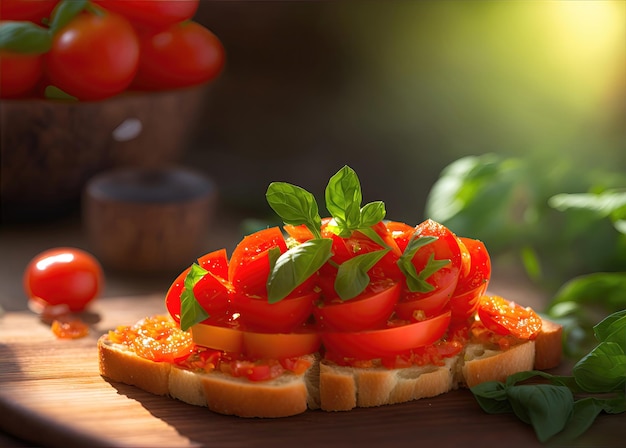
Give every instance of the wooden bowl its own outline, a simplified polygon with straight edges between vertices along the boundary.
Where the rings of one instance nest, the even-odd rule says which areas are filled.
[[[150,274],[177,274],[206,252],[206,243],[210,223],[215,209],[217,194],[213,181],[201,174],[182,167],[164,168],[120,169],[100,174],[89,181],[84,191],[82,212],[84,228],[92,251],[106,268],[127,273]]]
[[[123,166],[151,167],[168,165],[178,161],[186,149],[194,132],[207,89],[202,86],[188,89],[148,93],[131,92],[98,102],[73,102],[38,99],[18,100],[0,100],[0,195],[3,221],[39,220],[64,214],[78,206],[82,189],[93,175],[106,170]]]

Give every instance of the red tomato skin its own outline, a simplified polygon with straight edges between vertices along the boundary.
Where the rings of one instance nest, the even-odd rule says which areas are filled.
[[[60,0],[2,0],[0,3],[0,19],[5,20],[11,20],[30,21],[37,24],[41,23],[42,19],[49,17],[51,12],[59,1]]]
[[[93,0],[93,2],[109,10],[124,16],[134,25],[140,28],[157,29],[161,29],[166,28],[176,23],[191,19],[197,11],[200,0],[161,0],[157,1],[135,0]]]
[[[77,312],[84,310],[90,302],[100,294],[104,283],[104,275],[100,263],[90,254],[80,249],[63,247],[47,250],[34,257],[26,267],[23,280],[24,289],[29,300],[48,306],[67,305],[70,311]]]
[[[78,15],[54,36],[51,49],[44,57],[45,73],[51,84],[82,101],[94,101],[104,99],[120,93],[128,87],[136,74],[139,58],[139,43],[135,31],[125,18],[113,13],[95,14],[85,12]]]
[[[34,89],[42,76],[43,62],[42,64],[43,57],[39,54],[21,54],[4,50],[0,50],[0,98],[18,98],[26,96],[34,91]]]
[[[222,71],[225,61],[225,52],[221,42],[210,30],[195,22],[185,22],[176,24],[160,32],[142,34],[140,40],[141,49],[138,70],[132,84],[133,88],[140,90],[156,90],[173,89],[197,85],[211,81]]]
[[[455,322],[461,322],[470,319],[475,313],[478,307],[480,297],[486,293],[491,275],[491,262],[489,254],[485,246],[481,241],[462,237],[460,239],[467,249],[470,256],[470,265],[468,270],[465,275],[461,274],[456,288],[450,302],[452,314],[452,320]]]
[[[206,254],[197,259],[198,265],[208,271],[220,280],[220,283],[227,284],[228,264],[227,254],[225,249],[221,249]],[[184,281],[191,267],[181,272],[168,289],[165,300],[166,308],[171,316],[176,322],[180,323],[180,316],[181,308],[180,297],[184,289]]]
[[[267,332],[288,333],[304,323],[312,313],[314,301],[320,296],[316,291],[297,297],[286,298],[278,302],[269,304],[266,297],[251,297],[247,295],[236,293],[232,295],[232,301],[233,311],[240,314],[239,320],[245,328],[254,331]]]
[[[270,271],[270,267],[268,251],[274,248],[278,248],[282,254],[288,250],[281,230],[277,227],[272,227],[254,233],[243,238],[241,242],[237,245],[231,256],[228,271],[228,279],[232,284],[236,292],[249,295],[267,296],[267,288],[266,286]]]
[[[450,301],[451,296],[455,285],[450,282],[444,289],[437,289],[431,293],[413,293],[405,290],[403,294],[403,300],[398,301],[395,308],[396,313],[400,319],[407,320],[415,320],[415,314],[422,312],[427,316],[432,316],[440,313]]]
[[[322,344],[335,356],[364,360],[368,360],[389,357],[407,352],[412,349],[432,344],[443,336],[450,322],[450,311],[448,310],[430,319],[399,326],[378,330],[355,332],[321,332]]]
[[[460,248],[455,235],[446,227],[432,220],[427,220],[416,226],[414,234],[418,237],[425,236],[437,237],[437,240],[420,248],[415,255],[412,260],[418,273],[426,266],[431,254],[438,260],[451,260],[448,264],[434,273],[426,280],[434,289],[428,292],[411,292],[406,287],[396,308],[396,312],[401,319],[411,320],[415,311],[424,311],[428,316],[439,312],[447,305],[457,286],[463,262]],[[407,237],[411,233],[406,231],[401,238]]]
[[[530,308],[525,308],[517,304],[510,302],[499,296],[482,296],[479,302],[477,313],[480,320],[488,330],[500,335],[506,335],[510,334],[519,339],[535,339],[542,327],[542,319]]]
[[[320,328],[332,331],[362,331],[367,329],[384,328],[393,311],[401,291],[401,284],[389,281],[383,282],[371,282],[366,291],[359,296],[344,302],[338,299],[331,301],[326,301],[313,308],[313,313]]]
[[[387,221],[385,224],[391,236],[394,240],[399,249],[403,252],[407,246],[412,236],[416,231],[415,227],[409,225],[401,222],[393,221]]]
[[[229,297],[230,292],[229,285],[226,281],[213,274],[209,271],[205,276],[200,279],[195,285],[193,289],[194,296],[202,308],[211,316],[225,314],[229,309],[230,302]]]

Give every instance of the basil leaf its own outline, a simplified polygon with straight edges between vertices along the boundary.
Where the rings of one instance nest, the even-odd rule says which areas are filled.
[[[559,435],[560,438],[564,440],[574,440],[588,430],[595,420],[598,415],[604,410],[603,400],[596,399],[592,397],[588,397],[575,401],[570,419],[566,424],[563,430]]]
[[[184,289],[181,294],[181,318],[180,325],[182,330],[185,331],[195,324],[207,319],[210,315],[201,306],[197,300],[193,292],[193,288],[201,278],[209,272],[194,262],[184,281]]]
[[[298,286],[312,275],[325,264],[331,256],[332,240],[324,238],[322,239],[313,239],[293,247],[284,253],[276,260],[268,278],[267,284],[268,298],[268,303],[276,303],[283,299],[288,295]]]
[[[519,385],[507,388],[507,395],[514,413],[521,420],[532,425],[539,440],[545,442],[564,428],[573,411],[574,399],[573,395],[567,387],[547,384],[536,384],[534,385]]]
[[[397,263],[400,269],[406,277],[408,289],[413,292],[427,292],[431,291],[435,288],[426,281],[431,275],[443,267],[450,263],[450,259],[440,260],[435,260],[432,253],[427,263],[419,274],[411,260],[420,248],[437,240],[437,237],[415,237],[410,240],[404,252]]]
[[[87,0],[63,0],[57,4],[51,15],[50,32],[54,35],[66,25],[87,6],[88,2]]]
[[[338,235],[344,237],[349,237],[352,231],[360,227],[362,194],[359,180],[355,172],[349,166],[345,166],[331,177],[325,191],[325,195],[326,207],[336,222],[339,231]]]
[[[626,310],[622,310],[622,311],[614,313],[604,319],[599,323],[593,327],[594,335],[599,342],[614,342],[619,344],[625,352],[626,350]]]
[[[510,403],[507,398],[505,385],[503,383],[496,381],[489,381],[476,385],[470,389],[478,403],[485,412],[492,414],[512,413],[513,411]]]
[[[378,223],[384,219],[386,215],[385,203],[381,201],[377,201],[366,204],[361,208],[360,213],[360,228],[373,226]]]
[[[370,281],[370,279],[367,273],[370,269],[388,253],[388,248],[376,251],[358,255],[346,261],[339,266],[337,276],[334,285],[335,289],[342,301],[345,301],[354,298],[364,291]]]
[[[315,238],[320,238],[321,220],[317,203],[314,196],[309,192],[302,188],[288,183],[280,182],[273,182],[268,187],[266,194],[266,198],[270,206],[280,217],[286,224],[293,225],[300,225],[304,224],[313,234]]]
[[[13,22],[0,23],[0,49],[12,52],[24,54],[41,54],[46,53],[50,49],[52,41],[51,35],[48,30],[33,23],[25,21],[17,21]]]
[[[626,354],[620,345],[614,342],[601,342],[597,347],[576,363],[572,371],[572,373],[578,385],[587,392],[597,393],[623,390],[626,383]]]
[[[366,227],[364,228],[359,228],[358,231],[366,236],[373,241],[379,245],[384,248],[389,248],[389,247],[379,234],[371,227]]]

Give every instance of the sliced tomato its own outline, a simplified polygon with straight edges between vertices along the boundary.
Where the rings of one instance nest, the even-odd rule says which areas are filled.
[[[204,255],[197,260],[199,265],[211,273],[222,285],[226,285],[226,281],[228,270],[228,263],[226,249],[220,249]],[[165,301],[166,307],[169,313],[176,322],[180,322],[180,314],[181,310],[180,297],[184,289],[184,281],[191,268],[188,268],[180,273],[171,285],[167,292]],[[205,304],[210,294],[208,289],[204,295]]]
[[[467,250],[470,257],[470,264],[469,269],[466,274],[461,273],[458,283],[450,302],[453,321],[463,321],[468,319],[474,315],[478,306],[479,298],[486,292],[491,274],[491,263],[489,254],[484,244],[478,240],[460,237],[461,242]]]
[[[523,307],[513,302],[510,302],[499,296],[482,296],[479,302],[478,309],[478,316],[486,328],[500,335],[506,335],[510,334],[519,339],[534,339],[542,329],[542,320],[530,307]]]
[[[271,227],[254,233],[243,238],[241,242],[237,245],[231,257],[228,272],[228,278],[237,292],[250,295],[267,296],[267,291],[266,285],[270,270],[269,249],[278,248],[282,254],[288,250],[282,233],[279,227]]]
[[[450,322],[450,311],[448,310],[439,315],[429,319],[379,330],[356,332],[333,332],[321,333],[322,343],[326,349],[335,356],[365,360],[389,357],[404,353],[412,349],[432,344],[443,336]]]
[[[395,311],[400,319],[409,320],[418,320],[424,316],[433,316],[439,314],[446,306],[450,302],[450,297],[454,289],[452,282],[445,288],[437,289],[430,293],[415,293],[404,290],[403,299],[396,304]]]
[[[133,326],[119,327],[113,331],[109,332],[109,336],[113,341],[126,344],[139,356],[153,361],[173,363],[191,354],[194,348],[192,339],[188,332],[181,331],[177,324],[164,316],[156,316],[144,319]]]
[[[426,280],[433,288],[430,292],[412,292],[406,287],[396,308],[399,318],[407,320],[412,319],[415,313],[425,312],[431,315],[440,311],[447,305],[457,286],[462,265],[461,251],[456,236],[446,227],[432,220],[427,220],[415,227],[414,237],[436,237],[436,240],[421,247],[413,257],[412,262],[417,272],[421,272],[427,265],[431,257],[437,260],[449,260],[449,263],[430,275]]]
[[[311,231],[303,224],[298,226],[291,225],[287,225],[283,226],[284,231],[292,238],[297,242],[302,243],[312,239],[314,237]]]
[[[383,281],[377,280],[371,282],[363,293],[356,297],[347,301],[342,301],[338,298],[329,301],[327,300],[312,309],[320,328],[338,331],[359,331],[384,327],[391,315],[399,296],[401,287],[400,283],[389,280]]]
[[[229,353],[236,353],[254,359],[274,359],[278,360],[296,357],[314,353],[319,350],[321,339],[317,332],[305,330],[291,333],[266,333],[245,331],[237,327],[231,327],[211,324],[204,322],[193,326],[191,330],[194,343],[201,346],[219,350]]]
[[[201,306],[210,316],[220,314],[225,314],[229,307],[229,297],[230,291],[229,284],[223,279],[215,275],[210,271],[197,282],[193,288],[193,293],[196,299]]]
[[[290,332],[306,321],[311,314],[313,309],[313,303],[319,298],[319,292],[310,292],[299,296],[289,297],[274,303],[269,303],[267,297],[256,297],[238,293],[232,294],[232,299],[233,311],[240,314],[239,318],[241,322],[247,329],[251,329],[256,331],[279,332]]]
[[[464,238],[456,236],[456,239],[460,249],[462,262],[461,264],[461,268],[459,276],[459,282],[460,279],[468,276],[470,272],[471,266],[471,255],[469,250],[464,241]]]
[[[245,354],[250,357],[257,359],[273,359],[282,360],[288,358],[293,358],[318,352],[320,347],[321,341],[320,335],[314,331],[304,330],[302,331],[287,333],[276,333],[244,332],[244,342]]]
[[[403,252],[408,244],[412,236],[415,232],[416,228],[405,223],[394,221],[386,221],[385,224],[387,228],[399,249]]]
[[[354,231],[350,237],[343,240],[350,258],[351,257],[380,250],[386,248],[391,249],[383,257],[368,273],[371,279],[390,279],[399,280],[403,277],[398,267],[397,262],[402,252],[388,230],[382,221],[371,227],[386,245],[382,246],[360,231]],[[335,257],[334,260],[340,263],[345,261]]]
[[[209,323],[214,321],[206,321],[201,323],[193,325],[191,329],[192,338],[194,343],[200,346],[231,353],[244,353],[244,348],[243,331],[239,329],[237,325],[229,326],[225,323],[220,325]]]

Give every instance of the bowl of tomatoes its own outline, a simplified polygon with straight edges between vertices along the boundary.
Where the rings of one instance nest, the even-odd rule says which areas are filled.
[[[200,0],[161,1],[73,0],[3,0],[0,4],[0,115],[0,187],[3,221],[39,219],[63,214],[79,205],[81,192],[89,179],[100,172],[117,167],[156,167],[176,164],[192,142],[210,89],[224,67],[225,53],[220,39],[207,28],[193,19]]]

